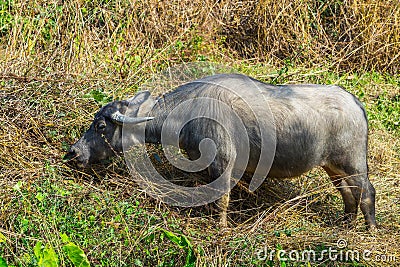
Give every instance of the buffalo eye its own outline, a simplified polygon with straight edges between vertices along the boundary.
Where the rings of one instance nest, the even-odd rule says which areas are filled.
[[[104,121],[100,121],[96,126],[97,131],[102,132],[104,131],[106,127],[106,123]]]

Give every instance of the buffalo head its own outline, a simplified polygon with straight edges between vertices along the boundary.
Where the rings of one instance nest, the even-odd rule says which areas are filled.
[[[76,143],[72,145],[68,152],[64,157],[64,160],[73,160],[77,162],[79,167],[85,167],[90,164],[95,163],[108,158],[114,156],[122,151],[122,124],[136,125],[153,119],[153,117],[139,116],[150,109],[155,101],[147,90],[136,94],[133,98],[126,100],[112,102],[101,108],[97,113],[90,127],[80,139]],[[125,115],[128,109],[129,106],[129,116]]]

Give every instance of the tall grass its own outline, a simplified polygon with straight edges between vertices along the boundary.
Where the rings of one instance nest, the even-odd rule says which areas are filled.
[[[149,69],[182,61],[207,60],[229,60],[223,51],[227,50],[236,57],[254,58],[275,65],[286,63],[328,67],[333,70],[346,71],[377,70],[394,74],[398,72],[400,49],[400,2],[391,0],[368,0],[364,1],[348,0],[332,0],[232,1],[193,0],[177,1],[108,1],[85,1],[81,0],[65,1],[28,1],[4,0],[0,3],[0,71],[3,75],[13,75],[43,79],[63,76],[78,77],[90,77],[109,76],[113,78],[134,78],[140,69]]]
[[[273,62],[277,60],[288,60],[298,63],[308,62],[310,66],[315,64],[328,66],[339,70],[356,71],[372,69],[397,73],[399,69],[400,41],[400,2],[389,0],[384,1],[368,0],[364,1],[348,0],[322,0],[318,1],[308,0],[284,0],[280,1],[263,0],[244,2],[231,12],[228,26],[223,27],[227,35],[227,41],[244,56],[251,57],[258,56]]]

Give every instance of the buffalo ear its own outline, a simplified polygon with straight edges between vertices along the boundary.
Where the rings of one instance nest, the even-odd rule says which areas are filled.
[[[133,97],[127,100],[129,103],[134,105],[141,104],[147,100],[151,97],[151,95],[149,91],[141,91],[137,93]]]
[[[138,107],[136,115],[138,117],[146,117],[150,113],[154,106],[156,102],[156,99],[151,95],[149,91],[139,91],[134,97],[127,100],[129,104],[130,107],[134,108]]]

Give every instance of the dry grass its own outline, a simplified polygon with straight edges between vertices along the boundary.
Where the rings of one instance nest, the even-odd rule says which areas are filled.
[[[122,78],[134,82],[155,67],[183,61],[202,59],[229,61],[230,52],[278,65],[289,64],[304,64],[310,66],[323,66],[333,70],[347,71],[376,70],[397,74],[400,49],[400,5],[398,1],[388,0],[349,1],[327,0],[317,2],[308,0],[284,1],[183,1],[79,1],[6,1],[2,6],[1,34],[3,39],[0,54],[3,63],[0,73],[7,76],[16,75],[29,79],[92,78],[106,77],[113,80]]]
[[[309,61],[310,66],[318,65],[340,70],[362,70],[375,69],[394,73],[398,72],[400,33],[400,26],[399,22],[400,8],[399,2],[390,0],[384,1],[340,1],[336,0],[316,1],[299,0],[293,1],[276,1],[264,0],[262,1],[244,1],[234,5],[234,9],[227,4],[230,17],[228,25],[223,28],[228,42],[242,55],[249,57],[257,56],[271,62],[275,62],[280,60],[296,63]]]
[[[60,233],[66,233],[84,249],[94,266],[156,266],[183,266],[186,259],[180,255],[184,250],[167,241],[160,233],[160,228],[187,235],[195,247],[198,266],[272,266],[281,264],[277,258],[272,264],[257,260],[256,251],[263,248],[293,250],[315,249],[320,251],[329,246],[335,247],[337,239],[346,239],[349,249],[370,250],[376,255],[394,256],[400,261],[399,239],[400,221],[400,176],[399,105],[400,85],[398,76],[400,9],[398,1],[275,1],[170,1],[161,3],[157,1],[10,1],[0,4],[0,195],[0,232],[8,239],[0,244],[0,256],[9,263],[21,266],[36,266],[32,249],[38,239],[55,247],[62,266],[72,266],[60,247]],[[277,83],[337,83],[359,96],[366,105],[370,119],[369,163],[371,180],[377,191],[377,215],[379,230],[375,233],[366,232],[360,215],[354,229],[346,230],[341,226],[342,200],[325,174],[320,169],[293,180],[269,180],[254,195],[246,192],[246,182],[234,191],[229,215],[231,228],[224,232],[218,229],[216,212],[213,206],[187,209],[166,206],[146,196],[131,179],[121,159],[86,171],[76,170],[64,164],[61,159],[69,145],[78,139],[100,104],[88,96],[96,90],[108,98],[124,98],[134,93],[138,87],[155,73],[177,63],[208,60],[231,66],[262,80]],[[311,266],[357,266],[351,262],[313,262]],[[358,263],[369,266],[388,266],[394,262],[380,262],[375,260]],[[293,261],[286,266],[302,266]]]

